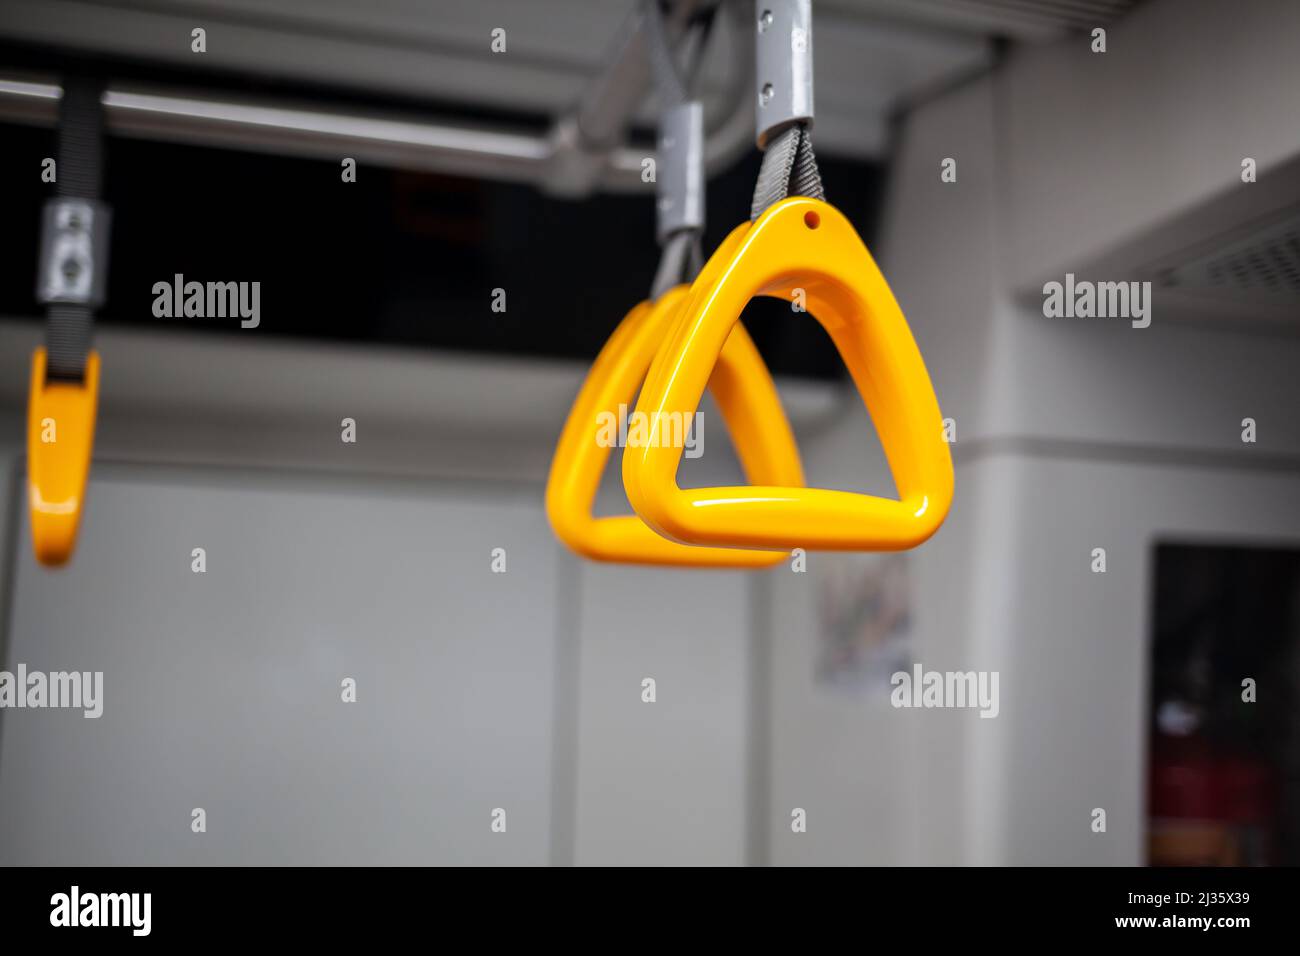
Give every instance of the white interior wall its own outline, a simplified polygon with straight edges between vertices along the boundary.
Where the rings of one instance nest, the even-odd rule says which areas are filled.
[[[1011,529],[1018,582],[1006,633],[992,662],[1003,669],[1003,715],[996,721],[997,741],[986,783],[990,791],[987,821],[998,832],[986,858],[1016,864],[1139,864],[1145,861],[1145,787],[1151,593],[1155,544],[1169,540],[1263,546],[1300,544],[1300,482],[1295,471],[1252,470],[1174,462],[1164,465],[1055,456],[1014,460],[1021,517]],[[1089,571],[1089,551],[1097,545],[1107,548],[1108,570],[1103,576]],[[1107,808],[1109,832],[1094,835],[1089,828],[1091,808]],[[1266,686],[1280,677],[1267,675],[1253,675]]]
[[[1264,187],[1267,172],[1300,153],[1300,128],[1292,121],[1295,88],[1300,79],[1300,6],[1288,0],[1152,0],[1138,5],[1108,31],[1106,54],[1092,54],[1088,36],[1015,50],[999,80],[999,104],[1004,137],[1007,228],[1004,278],[1012,288],[1034,287],[1197,203],[1241,187],[1241,159],[1256,158]]]
[[[28,552],[29,529],[22,509],[5,669],[103,671],[103,716],[87,720],[80,711],[6,710],[0,730],[0,862],[13,865],[546,863],[552,852],[558,552],[531,497],[521,489],[462,488],[258,473],[100,465],[74,563],[55,573],[38,566]],[[491,547],[507,549],[508,573],[489,571]],[[193,547],[206,549],[206,573],[190,570]],[[191,811],[205,810],[207,832],[191,833]],[[507,832],[491,832],[492,812],[506,810]],[[341,701],[344,678],[356,681],[356,703]]]
[[[615,565],[586,564],[581,568],[577,620],[582,645],[578,664],[579,710],[576,860],[593,865],[738,865],[746,861],[749,749],[747,735],[750,622],[745,572],[629,568]],[[656,703],[642,702],[642,679],[655,680]]]
[[[1012,54],[997,72],[925,104],[901,121],[880,247],[882,266],[919,341],[945,413],[957,420],[955,503],[946,526],[911,556],[914,656],[929,669],[1000,670],[1002,709],[998,719],[982,720],[974,712],[894,711],[884,699],[847,699],[814,681],[809,627],[821,556],[813,556],[807,576],[776,576],[769,602],[779,626],[771,675],[772,862],[1137,863],[1143,859],[1148,616],[1153,542],[1171,536],[1240,541],[1300,541],[1300,419],[1300,340],[1295,335],[1163,321],[1157,296],[1152,327],[1139,330],[1122,321],[1045,319],[1024,287],[1103,255],[1178,213],[1240,184],[1240,158],[1255,155],[1263,169],[1300,153],[1287,95],[1300,79],[1300,39],[1294,3],[1224,4],[1154,0],[1111,28],[1104,57],[1088,53],[1086,35]],[[812,478],[846,488],[888,483],[864,417],[856,410],[829,434],[801,441]],[[803,835],[791,834],[787,806],[819,806]],[[1111,814],[1108,834],[1091,834],[1089,810],[1100,805]],[[1108,574],[1090,573],[1091,548],[1108,548]],[[1242,417],[1259,421],[1258,444],[1240,442]],[[958,161],[957,183],[940,181],[942,159]]]
[[[106,670],[106,717],[98,722],[51,711],[0,714],[0,858],[8,862],[371,862],[742,863],[747,855],[751,604],[745,574],[680,572],[589,564],[567,555],[546,526],[541,494],[554,440],[584,369],[577,363],[531,363],[293,344],[242,336],[170,336],[102,329],[103,379],[94,470],[77,557],[65,572],[39,569],[30,555],[23,474],[27,364],[40,324],[0,321],[0,471],[6,492],[0,522],[5,577],[3,664]],[[705,455],[687,470],[695,482],[730,482],[738,470],[712,404],[706,403]],[[823,388],[793,385],[784,391],[796,423],[824,417],[830,403]],[[206,849],[189,841],[189,809],[209,803],[213,838]],[[349,720],[334,671],[358,671],[358,716]],[[491,842],[484,810],[511,805],[509,841]],[[211,570],[201,579],[188,570],[192,537],[205,537]],[[241,673],[248,685],[229,714],[217,683]],[[346,414],[358,420],[358,444],[342,445],[337,422]],[[624,506],[613,469],[599,511]],[[490,574],[489,551],[506,546],[509,572]],[[657,679],[657,703],[641,703],[643,677]],[[263,681],[268,660],[279,677],[271,689]],[[277,703],[262,696],[274,689],[293,691]]]

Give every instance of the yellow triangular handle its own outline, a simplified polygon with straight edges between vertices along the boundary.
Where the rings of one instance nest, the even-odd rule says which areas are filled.
[[[692,544],[764,548],[844,550],[899,550],[912,547],[932,536],[947,515],[953,494],[953,469],[936,397],[918,348],[893,295],[864,244],[846,218],[828,203],[806,198],[791,198],[775,204],[753,222],[740,225],[721,245],[693,285],[669,337],[654,359],[636,410],[647,416],[691,413],[697,406],[716,360],[747,302],[757,294],[796,300],[801,289],[808,310],[826,328],[844,360],[876,427],[901,500],[780,484],[682,490],[675,481],[681,449],[649,447],[627,450],[622,461],[625,490],[638,515],[663,535]]]
[[[747,568],[769,566],[784,559],[784,552],[689,546],[663,538],[634,515],[595,518],[591,512],[612,445],[601,434],[620,407],[631,402],[689,289],[679,285],[652,302],[642,302],[627,314],[597,357],[572,407],[557,446],[548,481],[546,499],[548,516],[558,537],[577,553],[596,560],[685,566]],[[768,371],[744,327],[737,322],[720,347],[716,365],[705,378],[721,410],[747,478],[754,482],[802,485],[803,475],[794,438]],[[694,406],[662,433],[683,434],[695,411]]]
[[[37,348],[33,355],[28,414],[28,474],[30,518],[35,556],[42,564],[56,566],[65,563],[73,553],[85,496],[94,438],[100,366],[98,352],[88,352],[82,383],[47,381],[47,357],[45,348]]]

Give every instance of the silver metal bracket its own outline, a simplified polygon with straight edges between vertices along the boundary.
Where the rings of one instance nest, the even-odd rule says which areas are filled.
[[[67,197],[47,200],[43,208],[36,296],[42,304],[58,303],[84,305],[94,309],[105,301],[111,212],[106,204],[98,201]]]
[[[662,244],[674,233],[684,230],[701,230],[704,225],[704,132],[702,103],[695,101],[688,101],[666,111],[661,117],[658,142],[657,199],[657,239]]]
[[[811,0],[755,0],[756,56],[756,139],[759,149],[765,149],[771,138],[794,123],[811,125],[814,116]]]

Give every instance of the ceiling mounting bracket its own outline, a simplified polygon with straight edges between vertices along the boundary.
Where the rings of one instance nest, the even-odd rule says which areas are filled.
[[[795,123],[810,128],[814,116],[811,0],[755,0],[756,57],[756,93],[755,97],[756,137],[758,148],[765,149],[773,137]]]

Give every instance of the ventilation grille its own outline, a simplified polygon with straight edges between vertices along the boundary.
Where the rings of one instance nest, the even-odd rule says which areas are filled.
[[[1300,303],[1300,211],[1292,210],[1286,217],[1214,245],[1180,262],[1168,264],[1157,273],[1161,286],[1187,293],[1200,293],[1226,299],[1284,305]]]

